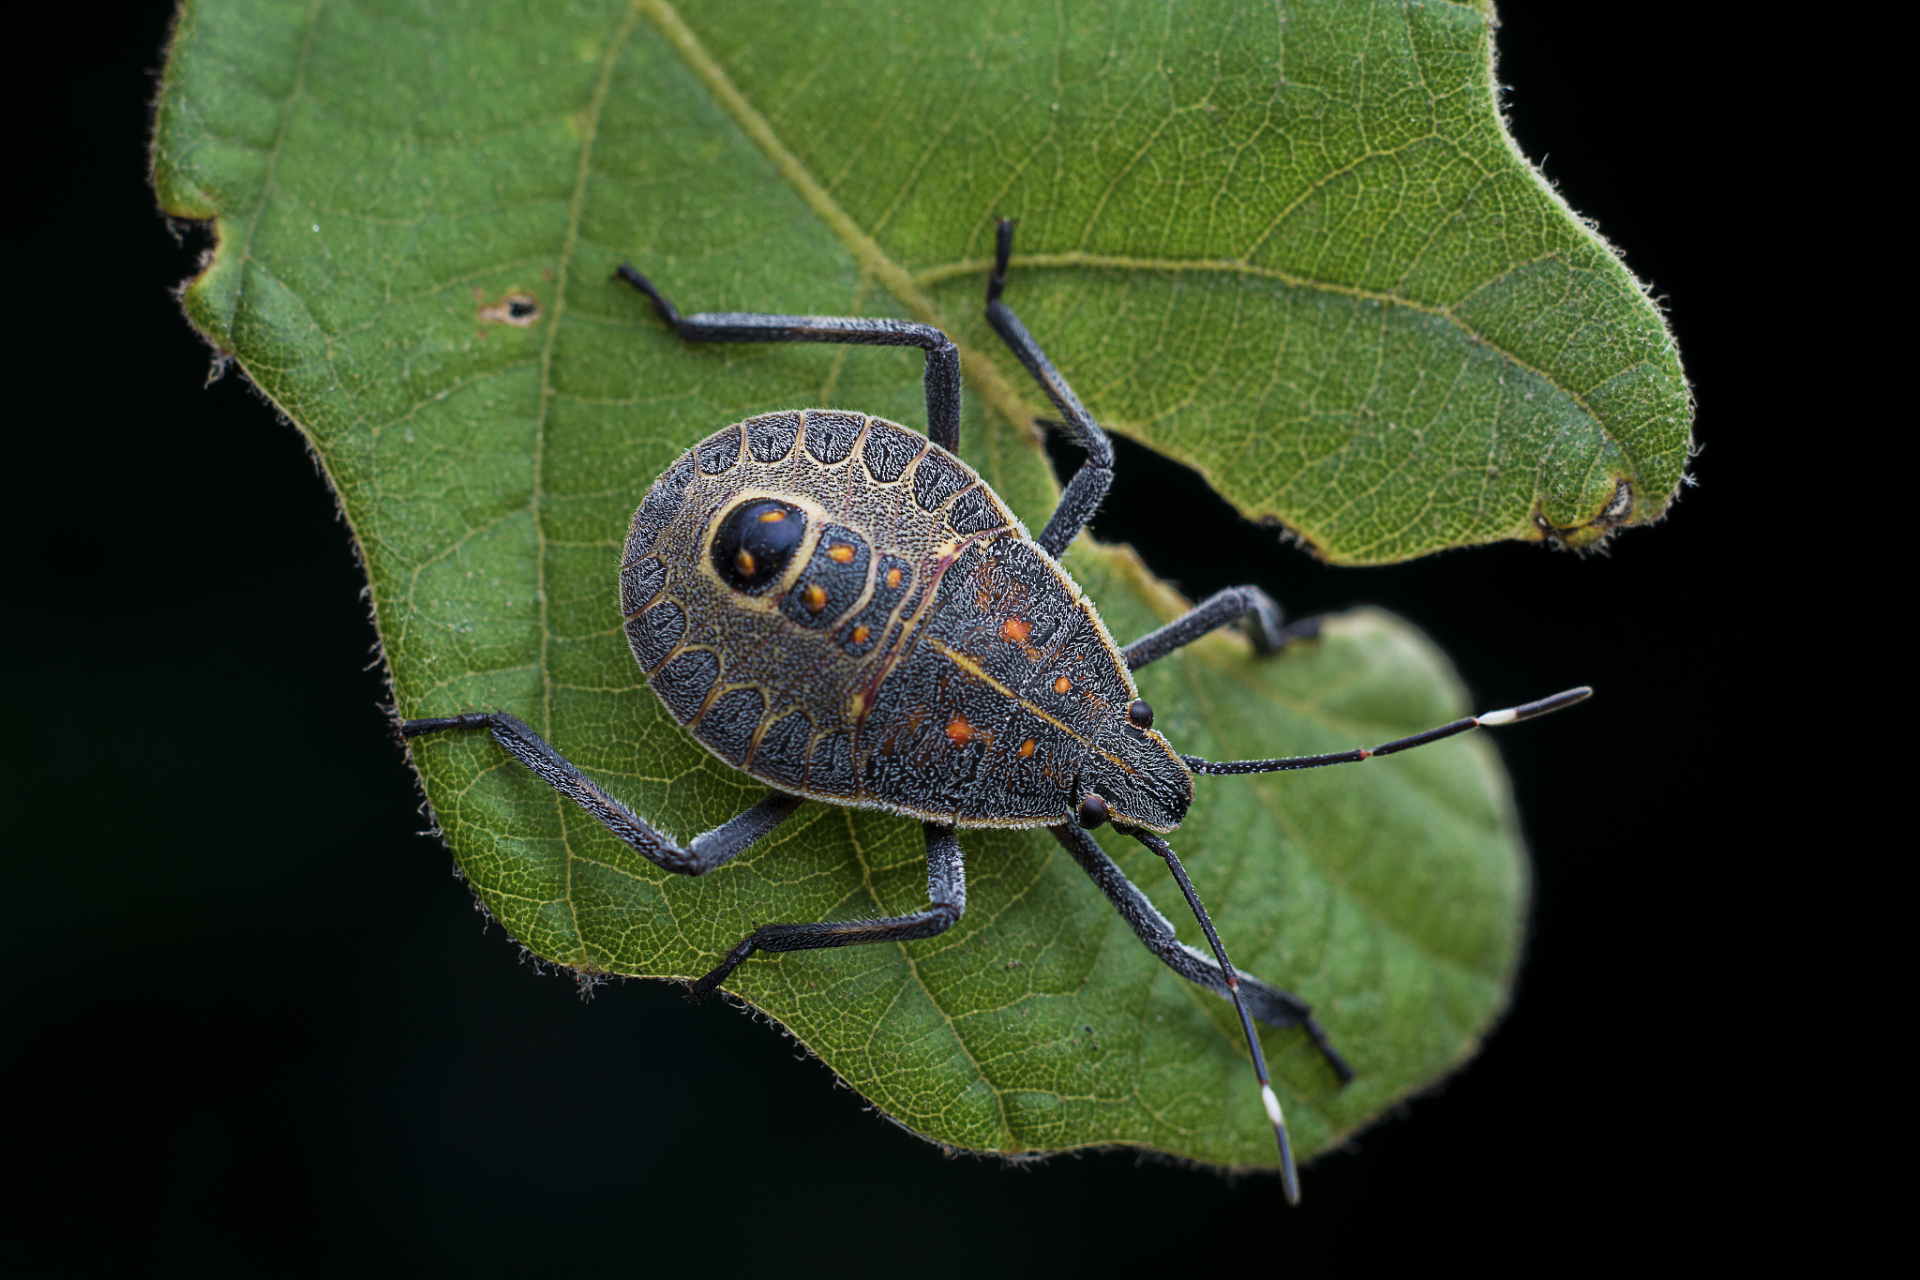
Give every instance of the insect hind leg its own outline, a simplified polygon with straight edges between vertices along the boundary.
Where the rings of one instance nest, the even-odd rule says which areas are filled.
[[[963,857],[955,830],[949,826],[925,822],[930,908],[910,915],[876,919],[761,925],[728,952],[721,964],[689,987],[690,997],[703,998],[721,985],[741,963],[757,951],[784,952],[916,940],[937,936],[952,927],[964,914],[966,893]]]
[[[684,340],[723,343],[807,343],[919,347],[926,355],[924,379],[928,439],[953,453],[958,453],[962,390],[960,357],[957,346],[940,330],[931,325],[888,318],[804,316],[754,313],[699,313],[683,316],[652,282],[630,265],[622,263],[612,277],[647,295],[658,315]]]
[[[410,720],[400,725],[401,736],[410,739],[434,732],[489,729],[495,739],[534,774],[571,799],[625,843],[660,867],[676,874],[700,875],[732,860],[793,815],[804,799],[776,791],[726,823],[696,837],[684,846],[661,833],[589,779],[525,723],[504,712],[476,712],[451,717]]]

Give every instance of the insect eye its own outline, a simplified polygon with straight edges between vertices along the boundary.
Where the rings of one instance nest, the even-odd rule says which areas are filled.
[[[725,517],[712,543],[712,564],[724,582],[745,594],[757,595],[781,576],[805,536],[808,518],[799,508],[769,498],[742,503]]]
[[[1127,711],[1127,719],[1136,728],[1146,730],[1152,727],[1154,716],[1152,707],[1144,699],[1136,699],[1129,704]]]
[[[1080,802],[1077,810],[1076,819],[1080,826],[1089,830],[1097,828],[1109,821],[1110,813],[1106,800],[1096,793],[1089,792]]]

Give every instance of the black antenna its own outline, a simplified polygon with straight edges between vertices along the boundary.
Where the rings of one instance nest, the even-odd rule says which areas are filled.
[[[1165,861],[1203,929],[1222,971],[1245,1035],[1260,1086],[1263,1104],[1276,1136],[1284,1191],[1288,1205],[1298,1205],[1300,1198],[1298,1175],[1278,1098],[1272,1089],[1263,1053],[1250,1016],[1240,993],[1240,982],[1211,920],[1176,854],[1164,840],[1141,829],[1115,824],[1115,830],[1135,838]]]
[[[1211,762],[1184,754],[1180,758],[1194,774],[1219,776],[1298,770],[1369,759],[1437,741],[1479,727],[1493,727],[1515,723],[1571,706],[1591,696],[1591,687],[1581,686],[1520,706],[1472,716],[1373,748],[1321,755],[1251,761]],[[1140,841],[1165,861],[1203,929],[1220,966],[1242,1026],[1260,1086],[1263,1105],[1274,1128],[1285,1195],[1289,1205],[1297,1205],[1300,1198],[1298,1175],[1280,1103],[1272,1088],[1264,1056],[1239,988],[1240,984],[1212,922],[1176,854],[1165,841],[1141,829],[1115,824],[1115,829]]]
[[[1574,705],[1593,695],[1591,687],[1581,686],[1520,706],[1471,716],[1369,749],[1359,749],[1322,755],[1246,761],[1210,762],[1197,757],[1182,755],[1181,759],[1194,774],[1220,776],[1286,771],[1313,768],[1340,763],[1357,762],[1394,753],[1459,734],[1477,727],[1493,727],[1519,722]]]

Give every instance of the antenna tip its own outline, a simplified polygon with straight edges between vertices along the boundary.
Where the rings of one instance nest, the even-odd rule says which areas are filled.
[[[1587,686],[1579,686],[1536,701],[1516,707],[1483,714],[1474,718],[1479,726],[1491,727],[1510,724],[1529,719],[1574,705],[1592,696],[1593,690]]]
[[[1274,1129],[1280,1156],[1280,1170],[1285,1198],[1290,1206],[1297,1206],[1300,1201],[1300,1191],[1297,1170],[1294,1162],[1279,1100],[1269,1085],[1263,1082],[1261,1086],[1262,1102]]]

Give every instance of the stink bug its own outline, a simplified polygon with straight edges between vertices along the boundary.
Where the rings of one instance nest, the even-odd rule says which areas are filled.
[[[653,863],[676,874],[703,875],[736,857],[810,801],[881,809],[923,822],[931,905],[895,918],[760,925],[691,989],[708,994],[756,951],[781,952],[930,938],[952,928],[966,907],[960,828],[1047,827],[1151,951],[1180,976],[1230,999],[1237,1010],[1278,1146],[1285,1195],[1297,1203],[1298,1181],[1286,1129],[1252,1022],[1304,1030],[1344,1084],[1355,1075],[1301,999],[1235,970],[1180,860],[1163,837],[1179,827],[1193,799],[1193,776],[1297,770],[1385,755],[1475,728],[1523,720],[1585,699],[1587,688],[1453,723],[1367,750],[1281,759],[1215,763],[1176,753],[1158,732],[1131,673],[1214,630],[1241,621],[1260,655],[1318,631],[1315,619],[1283,627],[1279,607],[1256,587],[1229,588],[1134,643],[1120,647],[1057,560],[1107,493],[1114,459],[1109,441],[1002,298],[1013,228],[1003,220],[987,290],[986,319],[1038,382],[1087,456],[1037,539],[958,456],[961,392],[959,350],[939,329],[908,321],[737,313],[683,315],[630,265],[617,271],[685,341],[912,345],[925,350],[926,436],[864,413],[812,409],[769,414],[727,426],[690,449],[656,481],[633,518],[620,571],[620,599],[629,646],[667,710],[718,758],[772,788],[764,801],[681,846],[591,781],[516,717],[496,711],[405,721],[403,735],[486,728],[515,757]],[[1179,942],[1170,924],[1087,833],[1108,822],[1164,860],[1204,931],[1212,956]]]

